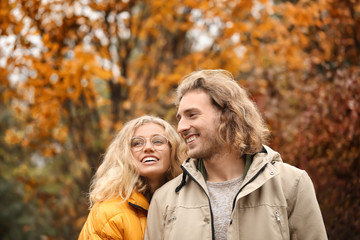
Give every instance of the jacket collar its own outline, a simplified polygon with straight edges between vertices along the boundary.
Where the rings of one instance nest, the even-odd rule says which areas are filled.
[[[269,147],[265,145],[264,144],[263,149],[263,150],[258,153],[254,155],[253,160],[250,166],[247,174],[245,178],[245,179],[249,179],[268,163],[272,165],[277,162],[282,162],[282,160],[280,156],[280,154],[273,150]]]
[[[175,192],[179,192],[184,185],[185,185],[187,180],[186,181],[188,174],[190,178],[199,183],[206,192],[208,194],[207,190],[206,185],[205,179],[202,173],[197,169],[197,165],[198,161],[197,159],[189,158],[188,159],[184,161],[181,167],[181,168],[183,171],[181,183],[176,187]]]
[[[131,194],[131,195],[128,200],[128,204],[133,207],[141,209],[145,211],[148,211],[149,207],[149,203],[143,194],[139,193],[135,191]]]
[[[264,144],[263,147],[260,152],[257,153],[253,155],[251,155],[251,161],[247,158],[243,159],[246,161],[246,165],[244,171],[247,171],[244,173],[244,177],[248,178],[248,175],[252,175],[255,173],[253,172],[258,172],[262,167],[268,163],[275,161],[282,161],[279,154]],[[188,158],[182,165],[189,173],[197,179],[198,179],[199,172],[203,175],[204,175],[202,171],[199,169],[199,161],[198,159]]]
[[[238,196],[240,198],[254,191],[262,186],[266,182],[270,179],[278,175],[279,173],[278,169],[273,165],[277,162],[282,162],[280,154],[276,152],[270,148],[266,146],[264,146],[266,153],[261,152],[256,154],[253,159],[253,161],[244,180],[242,190]]]
[[[253,159],[244,179],[244,184],[250,181],[251,182],[255,177],[256,179],[261,171],[262,173],[266,166],[268,166],[266,173],[261,176],[258,180],[255,188],[259,187],[269,179],[279,174],[277,170],[273,165],[277,162],[282,162],[282,160],[279,153],[276,152],[269,147],[264,145],[262,150],[254,155],[252,159]],[[175,191],[178,192],[186,183],[186,179],[187,175],[189,175],[201,184],[199,185],[206,186],[206,183],[202,173],[197,169],[198,161],[197,159],[189,158],[182,164],[183,174],[182,180],[180,184]]]

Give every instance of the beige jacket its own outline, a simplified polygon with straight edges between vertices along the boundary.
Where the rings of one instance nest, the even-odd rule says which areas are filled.
[[[256,154],[245,178],[242,187],[234,200],[232,213],[227,235],[229,240],[249,240],[269,240],[290,239],[317,240],[328,239],[320,210],[311,180],[306,172],[282,162],[280,155],[268,147],[264,146],[266,153],[260,153]],[[156,191],[151,201],[145,235],[145,240],[197,240],[214,239],[212,212],[209,202],[209,195],[204,177],[196,168],[196,160],[188,159],[182,166],[184,173],[166,184]]]

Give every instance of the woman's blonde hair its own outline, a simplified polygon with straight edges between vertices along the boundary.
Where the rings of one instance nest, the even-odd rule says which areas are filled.
[[[166,182],[180,174],[181,171],[180,166],[183,160],[185,160],[185,147],[182,140],[175,130],[174,127],[164,120],[157,117],[149,116],[146,115],[132,120],[126,123],[123,127],[117,134],[111,143],[107,150],[102,163],[97,170],[91,182],[90,189],[90,194],[89,198],[91,208],[95,203],[117,197],[121,197],[124,201],[128,199],[134,190],[144,194],[149,190],[145,179],[138,174],[131,150],[130,143],[136,129],[145,124],[150,123],[158,124],[164,128],[164,135],[168,138],[171,150],[170,167],[166,175]]]
[[[244,154],[253,154],[261,150],[263,144],[265,144],[269,135],[269,131],[265,125],[263,120],[255,104],[251,101],[246,92],[234,79],[231,73],[225,70],[202,70],[196,71],[184,77],[182,82],[177,89],[177,105],[187,92],[195,90],[201,90],[208,94],[214,106],[221,111],[220,124],[218,129],[220,138],[224,143],[230,143],[232,147],[239,149]]]

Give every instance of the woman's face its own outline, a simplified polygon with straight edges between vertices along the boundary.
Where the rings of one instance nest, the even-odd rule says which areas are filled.
[[[131,141],[131,151],[134,157],[137,168],[140,176],[144,177],[150,181],[158,181],[163,179],[167,171],[170,167],[170,160],[171,150],[168,141],[164,136],[164,128],[158,124],[152,123],[147,123],[137,128]]]

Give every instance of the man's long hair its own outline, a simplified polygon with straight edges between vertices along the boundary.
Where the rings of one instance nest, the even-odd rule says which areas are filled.
[[[220,122],[218,130],[221,141],[229,144],[233,147],[240,150],[242,154],[253,154],[261,150],[263,144],[266,144],[269,135],[269,131],[266,126],[254,102],[252,102],[247,93],[234,79],[231,73],[225,70],[199,70],[185,76],[182,82],[177,89],[177,97],[176,101],[178,105],[182,98],[187,92],[195,90],[201,90],[208,94],[214,106],[221,111]]]

